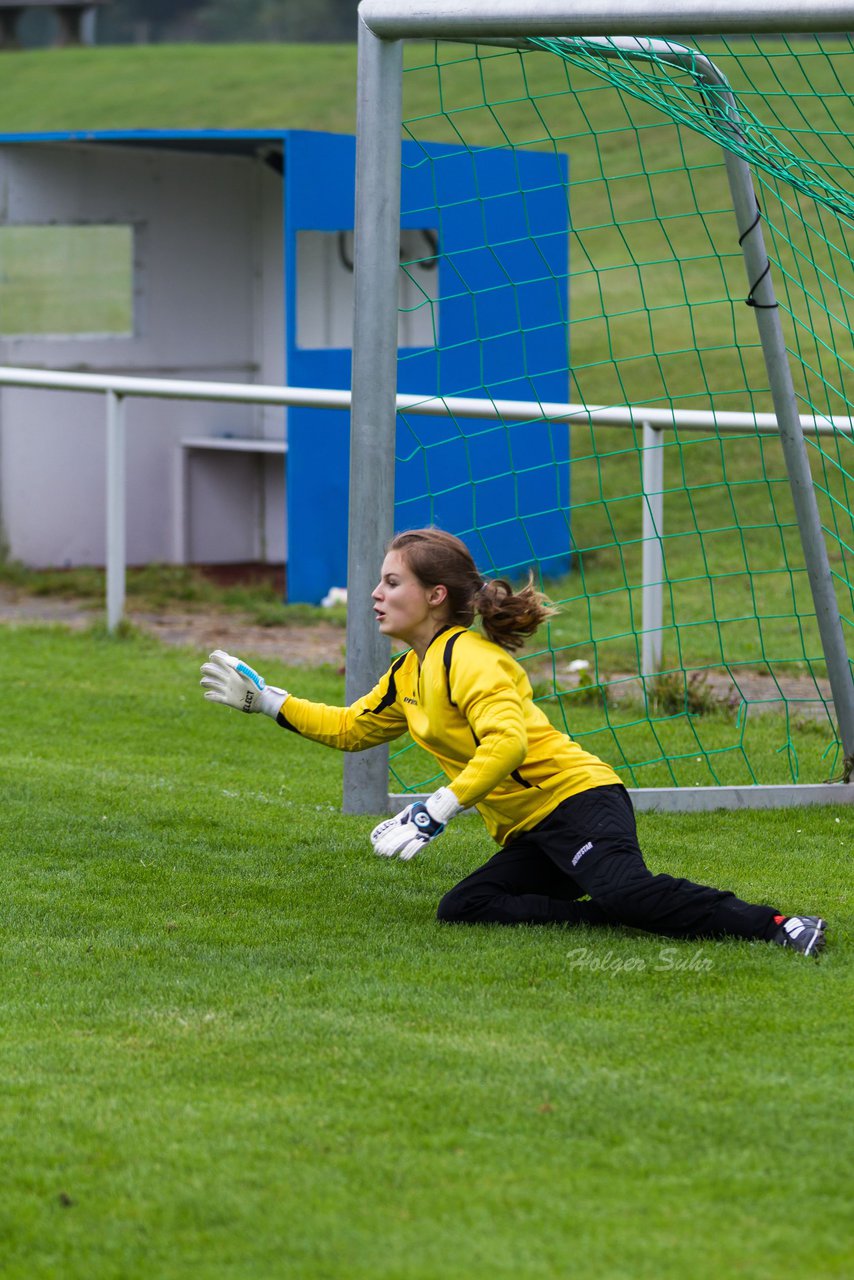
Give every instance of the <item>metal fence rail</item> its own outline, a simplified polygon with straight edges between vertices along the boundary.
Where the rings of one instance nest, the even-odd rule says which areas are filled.
[[[659,660],[662,613],[664,502],[662,433],[667,429],[685,432],[740,434],[750,433],[779,434],[775,414],[673,410],[639,406],[601,406],[407,395],[396,396],[397,412],[418,415],[452,414],[458,417],[501,421],[582,424],[605,428],[638,428],[642,430],[642,477],[643,599],[642,674],[652,674]],[[106,429],[106,608],[108,629],[115,630],[124,615],[126,574],[125,543],[125,447],[126,433],[125,400],[134,397],[201,400],[350,410],[350,391],[78,373],[0,366],[0,385],[104,394]],[[706,808],[769,805],[854,802],[854,787],[825,786],[729,788],[733,797],[722,796],[720,788],[695,789],[675,806],[672,789],[657,791],[633,790],[633,797],[640,808]],[[813,417],[801,419],[805,435],[824,436],[840,432],[854,437],[854,419],[846,417]],[[347,645],[360,643],[361,611],[355,601],[348,614]],[[413,797],[390,796],[392,810],[412,801]]]
[[[774,413],[662,409],[649,406],[605,406],[414,395],[397,395],[397,412],[415,415],[451,415],[460,418],[521,422],[551,422],[617,428],[635,427],[643,430],[642,536],[644,545],[642,666],[644,675],[656,671],[661,651],[664,510],[662,433],[667,429],[685,432],[741,434],[748,432],[777,435],[777,421]],[[82,373],[0,366],[0,385],[104,394],[106,431],[106,607],[108,629],[114,630],[122,619],[125,605],[126,560],[125,545],[126,509],[126,400],[133,397],[198,400],[350,410],[351,391]],[[822,436],[841,432],[854,436],[854,418],[802,417],[804,434]]]

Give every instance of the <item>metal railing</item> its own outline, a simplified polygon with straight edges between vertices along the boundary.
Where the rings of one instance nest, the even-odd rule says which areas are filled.
[[[397,412],[416,415],[452,415],[458,418],[504,421],[582,424],[599,427],[642,427],[642,675],[652,675],[660,668],[662,643],[664,494],[662,433],[666,430],[736,434],[751,432],[777,435],[777,421],[774,413],[664,409],[647,406],[604,406],[398,394],[396,400]],[[106,414],[106,610],[108,629],[114,631],[124,615],[126,592],[126,399],[135,397],[230,402],[265,405],[311,407],[350,411],[351,391],[343,390],[244,384],[0,367],[0,385],[105,394]],[[801,418],[804,434],[818,436],[841,432],[854,436],[854,418],[813,416]]]

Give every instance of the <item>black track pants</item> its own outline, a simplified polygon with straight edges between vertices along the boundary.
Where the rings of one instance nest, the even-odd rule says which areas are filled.
[[[773,907],[747,904],[732,893],[663,874],[653,874],[646,866],[638,843],[633,808],[624,786],[615,785],[588,790],[563,802],[538,826],[510,842],[485,864],[450,891],[439,903],[438,919],[449,922],[521,924],[567,923],[621,924],[672,937],[689,938],[732,936],[769,940],[776,928]],[[588,894],[590,901],[577,901]]]

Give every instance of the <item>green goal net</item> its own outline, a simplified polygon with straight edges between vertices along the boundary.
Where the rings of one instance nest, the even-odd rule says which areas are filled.
[[[565,518],[568,571],[542,584],[561,612],[528,648],[523,658],[537,697],[556,724],[617,767],[631,787],[823,782],[845,768],[783,452],[773,424],[769,380],[756,326],[754,282],[747,279],[725,171],[724,147],[744,157],[751,169],[845,637],[854,619],[852,496],[854,485],[851,250],[854,219],[854,46],[848,36],[770,37],[639,43],[629,57],[616,40],[542,39],[523,49],[444,43],[406,46],[403,135],[417,144],[436,191],[443,191],[441,142],[470,150],[548,151],[568,157],[569,263],[567,279],[569,402],[591,411],[548,428],[570,436],[569,495]],[[422,509],[437,522],[449,479],[424,418],[404,413],[400,434],[408,459],[419,456],[425,479]],[[410,745],[392,757],[392,790],[422,791],[434,784],[431,763]],[[453,531],[472,543],[493,514],[471,483],[470,511]],[[513,482],[523,483],[525,461],[523,431],[498,417],[481,434],[513,433]],[[695,74],[689,49],[700,50],[725,77],[718,89]],[[522,578],[533,556],[484,565],[484,571]],[[536,340],[536,329],[520,310],[520,361]],[[490,227],[489,192],[464,197],[480,203],[483,227]],[[662,464],[650,488],[651,441]],[[444,395],[484,394],[469,384],[442,391]],[[644,410],[665,428],[644,434]],[[438,313],[443,299],[424,295],[423,303]],[[459,431],[463,449],[474,448],[472,434]],[[524,369],[507,368],[508,386]],[[416,280],[416,262],[403,267]]]

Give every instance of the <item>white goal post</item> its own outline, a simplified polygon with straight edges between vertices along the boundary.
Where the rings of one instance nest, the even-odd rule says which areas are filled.
[[[403,40],[429,38],[526,48],[530,37],[586,37],[592,47],[599,41],[602,56],[641,56],[655,44],[677,59],[680,55],[655,37],[685,34],[836,32],[854,28],[854,4],[846,0],[753,0],[680,0],[664,4],[632,0],[580,4],[565,0],[363,0],[359,7],[354,321],[348,571],[347,702],[369,690],[389,662],[388,642],[376,631],[369,599],[385,544],[393,534],[397,355]],[[755,314],[846,762],[854,759],[854,688],[791,375],[761,229],[755,221],[756,202],[751,171],[745,159],[725,148],[724,160],[748,281],[754,282]],[[658,789],[638,806],[678,810],[715,807],[749,807],[851,800],[854,787],[835,785]],[[383,748],[345,758],[344,809],[351,813],[377,813],[398,805],[388,794],[388,753]],[[726,97],[727,83],[709,60],[689,50],[695,70]],[[730,96],[731,128],[737,134],[740,118]]]

